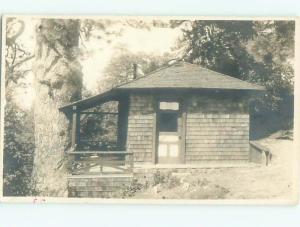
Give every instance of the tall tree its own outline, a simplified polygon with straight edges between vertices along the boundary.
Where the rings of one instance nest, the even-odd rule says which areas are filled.
[[[35,93],[36,95],[34,107],[35,133],[35,144],[34,171],[33,178],[36,185],[36,190],[40,195],[47,196],[67,196],[67,158],[64,152],[70,148],[70,134],[68,118],[58,110],[59,107],[81,98],[82,78],[81,67],[77,59],[80,25],[78,20],[64,19],[41,19],[36,29],[36,42],[35,81]]]

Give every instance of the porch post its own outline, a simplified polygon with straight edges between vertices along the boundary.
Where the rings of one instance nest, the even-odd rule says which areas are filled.
[[[73,106],[72,111],[72,128],[71,135],[72,133],[71,140],[71,145],[73,149],[76,149],[77,144],[78,144],[80,128],[80,114],[78,113],[77,106]]]
[[[121,150],[127,149],[126,148],[127,133],[128,125],[128,108],[129,110],[128,103],[128,99],[126,96],[125,98],[121,98],[118,102],[118,121],[117,126],[118,124],[117,140],[118,148]]]
[[[154,109],[153,114],[152,136],[152,163],[155,165],[157,162],[157,140],[158,136],[157,123],[157,116],[158,106],[158,102],[157,98],[154,98],[153,103],[154,101],[153,105]]]
[[[181,156],[180,154],[181,163],[185,164],[186,160],[186,126],[187,112],[185,100],[189,100],[188,99],[184,99],[182,102],[182,121],[181,138]]]

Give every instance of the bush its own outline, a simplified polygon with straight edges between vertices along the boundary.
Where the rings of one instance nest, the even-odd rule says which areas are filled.
[[[33,188],[31,180],[32,168],[34,149],[34,145],[33,122],[32,116],[30,112],[26,112],[18,107],[12,102],[8,102],[5,109],[4,142],[4,151],[3,186],[3,192],[5,196],[24,196],[29,195],[33,193]]]
[[[153,174],[153,186],[160,184],[169,189],[177,186],[180,185],[180,179],[171,175],[173,174],[170,172],[166,173],[162,173],[159,171],[158,171]]]
[[[134,178],[131,183],[122,193],[122,197],[124,198],[129,197],[133,197],[136,193],[140,191],[144,188],[145,188],[145,185],[141,184],[143,183],[137,182],[139,181],[135,178]]]

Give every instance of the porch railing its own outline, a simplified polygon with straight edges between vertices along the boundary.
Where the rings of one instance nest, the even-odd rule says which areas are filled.
[[[96,175],[113,174],[117,174],[132,173],[134,165],[133,158],[133,152],[117,151],[73,151],[66,154],[72,155],[69,160],[69,164],[71,171],[72,175]]]

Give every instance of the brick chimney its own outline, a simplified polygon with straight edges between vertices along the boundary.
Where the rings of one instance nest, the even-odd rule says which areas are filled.
[[[133,63],[133,73],[131,79],[132,80],[134,80],[141,76],[144,76],[144,72],[142,70],[139,64],[135,63]]]
[[[135,80],[137,77],[137,72],[138,74],[137,69],[138,71],[138,65],[135,63],[133,63],[133,71],[132,80]]]

